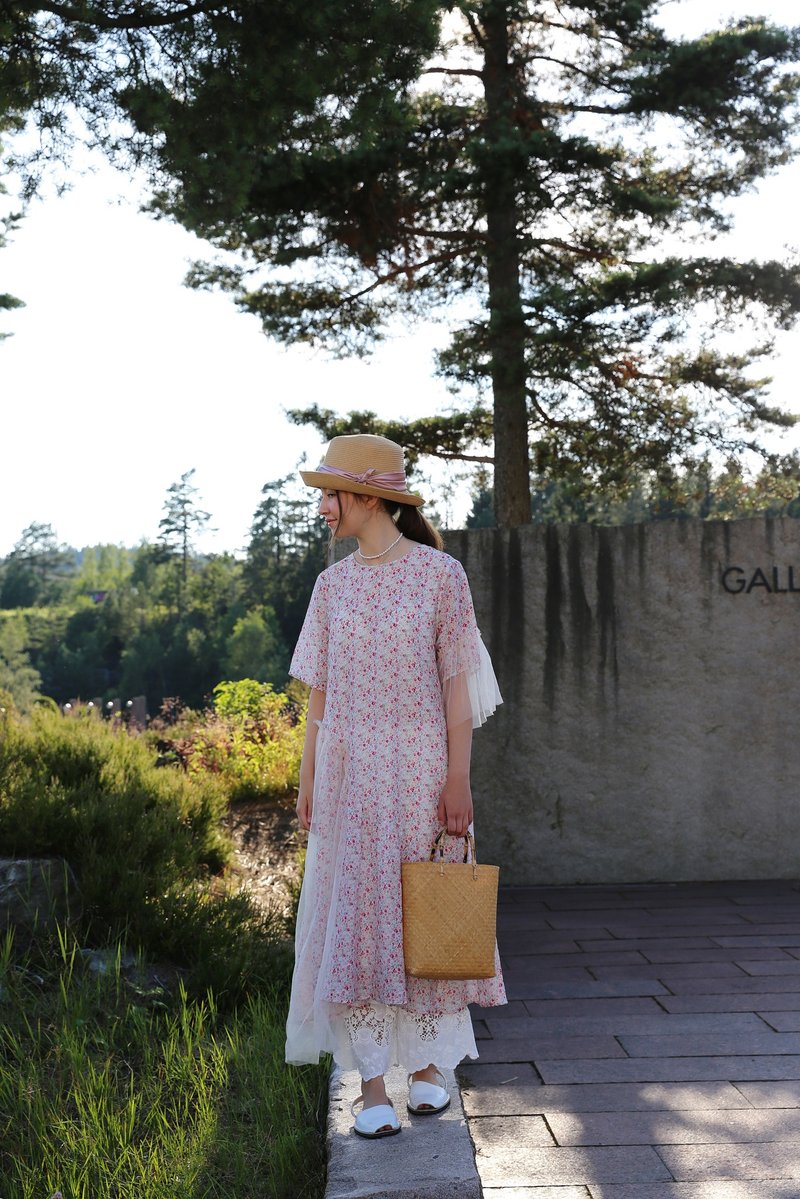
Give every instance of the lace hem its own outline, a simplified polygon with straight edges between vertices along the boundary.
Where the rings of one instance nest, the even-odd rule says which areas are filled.
[[[432,1063],[441,1068],[452,1069],[467,1056],[477,1059],[478,1055],[469,1010],[465,1009],[454,1013],[434,1013],[420,1014],[398,1007],[373,1002],[342,1009],[339,1018],[331,1022],[337,1040],[333,1052],[336,1063],[343,1069],[357,1069],[363,1079],[385,1074],[391,1067],[401,1065],[410,1073],[423,1069]]]

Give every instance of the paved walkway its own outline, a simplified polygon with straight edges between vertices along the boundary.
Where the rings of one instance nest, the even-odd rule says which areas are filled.
[[[485,1199],[800,1199],[800,889],[790,882],[510,889],[502,893],[499,938],[510,1002],[507,1008],[475,1013],[481,1059],[458,1069]]]

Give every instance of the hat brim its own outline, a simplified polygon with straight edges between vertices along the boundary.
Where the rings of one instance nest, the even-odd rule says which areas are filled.
[[[414,506],[422,506],[425,502],[424,497],[405,491],[400,491],[377,487],[344,478],[328,472],[308,471],[300,470],[300,475],[307,486],[373,496],[384,499],[389,502]]]

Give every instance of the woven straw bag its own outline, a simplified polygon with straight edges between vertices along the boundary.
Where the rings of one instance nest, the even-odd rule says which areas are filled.
[[[443,828],[434,839],[430,861],[401,863],[405,973],[420,978],[455,980],[495,977],[496,917],[499,867],[477,864],[472,833],[465,834],[464,862],[444,862],[443,841],[448,834]]]

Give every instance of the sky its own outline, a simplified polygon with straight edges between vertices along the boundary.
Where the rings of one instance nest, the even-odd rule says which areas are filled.
[[[60,540],[77,547],[107,542],[129,545],[156,538],[167,488],[192,468],[202,507],[213,515],[199,547],[206,552],[241,551],[264,483],[294,472],[303,454],[315,466],[324,448],[316,430],[290,425],[284,410],[316,403],[342,413],[366,407],[383,416],[411,419],[449,408],[454,399],[433,372],[433,350],[447,335],[437,326],[398,331],[366,361],[336,361],[303,347],[287,349],[267,340],[255,318],[238,312],[228,297],[186,289],[182,282],[189,262],[208,254],[208,246],[180,227],[139,212],[143,189],[99,159],[83,157],[72,173],[70,190],[59,196],[51,190],[32,203],[7,249],[0,251],[0,290],[23,298],[26,307],[0,315],[0,330],[14,334],[0,344],[0,556],[7,554],[32,520],[52,524]],[[779,256],[794,237],[800,165],[792,164],[735,204],[736,228],[730,248],[747,257]],[[760,12],[781,25],[797,21],[796,0],[689,0],[666,7],[663,20],[671,33],[693,35],[733,17]],[[797,334],[782,335],[773,367],[773,398],[800,413],[800,347]],[[448,500],[446,482],[457,483],[458,465],[435,469],[429,491],[446,525],[462,525],[470,502],[463,486]],[[785,450],[800,445],[800,432],[783,442]]]

